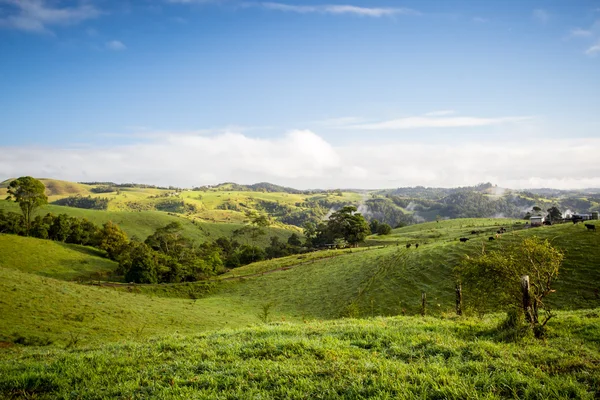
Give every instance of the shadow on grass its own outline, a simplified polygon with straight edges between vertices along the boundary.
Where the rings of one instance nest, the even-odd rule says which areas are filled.
[[[103,251],[92,247],[86,246],[67,243],[61,242],[54,242],[69,250],[76,251],[82,254],[89,256],[97,257],[102,258],[108,260],[106,257],[106,253]]]

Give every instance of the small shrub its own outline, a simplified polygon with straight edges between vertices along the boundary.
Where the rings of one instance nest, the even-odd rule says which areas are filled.
[[[269,317],[270,317],[273,304],[272,302],[268,302],[261,305],[261,310],[258,315],[259,319],[264,323],[268,323],[269,321]]]
[[[498,340],[512,342],[520,340],[530,332],[529,326],[525,323],[523,314],[518,308],[512,308],[507,311],[506,317],[498,327]]]

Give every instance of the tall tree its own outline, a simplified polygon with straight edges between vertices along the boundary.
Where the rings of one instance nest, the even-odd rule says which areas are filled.
[[[558,220],[562,218],[562,213],[555,205],[547,210],[549,219],[552,221]]]
[[[45,194],[45,185],[40,181],[30,176],[26,176],[15,179],[9,184],[7,200],[13,200],[18,203],[24,216],[26,225],[25,230],[28,236],[29,231],[33,214],[37,208],[47,204],[48,200]]]
[[[345,206],[331,215],[327,223],[327,229],[334,239],[339,238],[346,240],[350,244],[356,246],[358,243],[363,241],[371,232],[369,225],[361,214],[356,212],[357,208],[353,206]]]

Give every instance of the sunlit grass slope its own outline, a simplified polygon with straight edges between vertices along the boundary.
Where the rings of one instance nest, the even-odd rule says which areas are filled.
[[[192,300],[160,298],[67,282],[0,267],[0,341],[15,341],[34,344],[49,342],[63,345],[75,339],[82,343],[117,340],[178,332],[188,334],[231,326],[241,326],[258,321],[256,310],[250,307],[241,299],[233,300],[224,305],[219,297],[203,299],[201,304]]]
[[[411,314],[420,313],[421,293],[426,291],[428,302],[428,314],[440,314],[454,311],[454,280],[452,270],[459,264],[466,254],[474,255],[481,252],[483,248],[501,250],[505,247],[519,242],[525,237],[534,235],[548,239],[557,247],[565,252],[565,261],[556,287],[557,291],[549,297],[548,304],[561,309],[591,308],[600,306],[598,291],[600,287],[600,235],[587,231],[583,225],[565,224],[524,230],[504,234],[496,240],[489,242],[487,236],[476,236],[464,244],[456,240],[432,242],[417,249],[394,246],[349,254],[303,263],[295,267],[289,259],[280,260],[282,266],[290,269],[225,283],[218,290],[218,295],[227,298],[245,297],[248,301],[273,303],[278,311],[297,317],[307,316],[322,318],[334,318],[346,315],[357,315],[361,316]],[[266,263],[254,264],[235,270],[234,274],[241,275],[265,271]],[[465,292],[465,301],[467,305],[474,300]],[[276,269],[278,260],[272,260],[270,265]]]
[[[40,180],[46,188],[45,193],[48,197],[49,201],[53,201],[64,197],[78,195],[84,195],[86,196],[91,194],[90,190],[91,186],[84,185],[78,183],[60,180],[41,178]],[[7,187],[13,179],[11,178],[0,183],[0,198],[4,199],[7,194]]]
[[[36,215],[44,215],[48,213],[59,214],[63,213],[73,217],[86,218],[99,226],[109,221],[116,223],[131,237],[136,237],[143,240],[150,235],[157,229],[175,221],[181,223],[183,230],[183,235],[193,240],[200,242],[215,240],[222,236],[231,237],[235,230],[241,228],[244,224],[233,224],[192,221],[181,216],[170,215],[164,212],[150,211],[133,212],[129,211],[110,211],[92,210],[52,205],[46,205],[38,210]],[[257,239],[257,244],[264,246],[268,244],[270,236],[276,236],[285,242],[293,231],[277,227],[270,227],[266,229],[266,234]],[[0,209],[7,211],[20,212],[18,204],[8,201],[0,200]],[[242,237],[239,241],[251,243],[249,238]]]
[[[489,236],[494,236],[501,226],[510,232],[523,229],[527,221],[522,220],[499,218],[462,218],[458,219],[442,220],[411,225],[401,228],[393,229],[391,234],[387,235],[372,235],[368,237],[367,243],[389,243],[391,242],[403,244],[410,243],[414,245],[416,243],[422,244],[443,241],[450,241],[455,240],[461,237],[474,238],[483,238],[488,239]],[[470,233],[474,231],[478,231],[475,235]]]
[[[277,324],[183,336],[168,336],[140,342],[129,342],[71,349],[10,347],[0,351],[0,396],[43,399],[66,398],[152,398],[160,399],[191,398],[236,398],[339,399],[375,398],[382,399],[412,398],[461,399],[475,398],[498,399],[510,398],[529,399],[564,398],[594,399],[600,396],[600,314],[596,311],[561,313],[549,323],[549,337],[543,341],[527,337],[516,343],[502,341],[503,335],[497,328],[501,320],[494,316],[483,319],[446,319],[411,317],[378,318],[366,320],[311,321],[305,324]]]
[[[66,280],[98,278],[111,274],[117,267],[116,263],[105,258],[103,252],[93,248],[39,239],[22,237],[15,235],[0,234],[0,267],[19,270],[43,276]]]
[[[173,285],[152,285],[131,289],[147,295],[126,293],[127,288],[102,288],[79,286],[47,279],[50,285],[36,276],[3,270],[1,293],[9,293],[2,305],[2,315],[13,315],[6,326],[24,335],[44,329],[53,337],[62,337],[62,321],[72,324],[66,316],[72,313],[110,316],[108,323],[91,329],[85,324],[79,324],[87,339],[122,337],[115,332],[134,332],[146,323],[158,333],[171,330],[201,330],[258,320],[257,316],[263,306],[269,306],[272,316],[278,320],[333,319],[345,316],[414,315],[420,312],[421,291],[427,292],[427,313],[433,315],[452,314],[454,307],[454,282],[452,270],[466,254],[476,254],[485,246],[490,249],[500,249],[533,234],[548,239],[567,254],[559,282],[556,286],[557,292],[551,295],[548,303],[559,309],[576,309],[600,307],[600,301],[597,290],[600,285],[598,233],[586,231],[583,225],[564,224],[509,233],[492,242],[484,238],[461,243],[456,240],[430,243],[416,249],[393,245],[382,248],[327,251],[253,264],[235,270],[210,282]],[[45,321],[47,304],[55,310],[52,319]],[[129,314],[122,315],[114,310],[126,309],[140,319],[131,319]],[[465,292],[466,305],[473,300]],[[63,302],[63,291],[70,294]],[[170,318],[175,318],[175,322],[165,323]],[[198,298],[194,302],[183,297]],[[162,315],[160,322],[152,322]]]

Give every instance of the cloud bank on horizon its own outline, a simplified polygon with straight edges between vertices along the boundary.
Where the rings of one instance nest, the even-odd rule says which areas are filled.
[[[245,183],[265,181],[301,188],[378,188],[404,186],[460,186],[488,182],[511,188],[549,187],[564,188],[600,187],[600,168],[593,155],[600,151],[600,79],[600,11],[596,0],[569,2],[562,0],[505,2],[350,0],[143,0],[0,0],[0,178],[27,175],[82,181],[134,182],[188,187],[230,181]]]
[[[423,141],[391,142],[385,145],[371,144],[367,141],[333,145],[314,132],[307,130],[292,130],[277,138],[253,138],[241,133],[227,132],[209,136],[190,134],[161,134],[133,144],[104,147],[0,147],[0,169],[6,178],[25,175],[79,181],[106,181],[142,183],[188,187],[231,181],[248,184],[263,181],[304,189],[315,188],[348,188],[367,189],[406,186],[453,187],[488,182],[515,189],[546,187],[565,189],[600,187],[600,163],[589,155],[600,153],[600,138],[571,139],[546,139],[542,146],[535,140],[489,144],[463,142],[459,143],[428,143]]]

